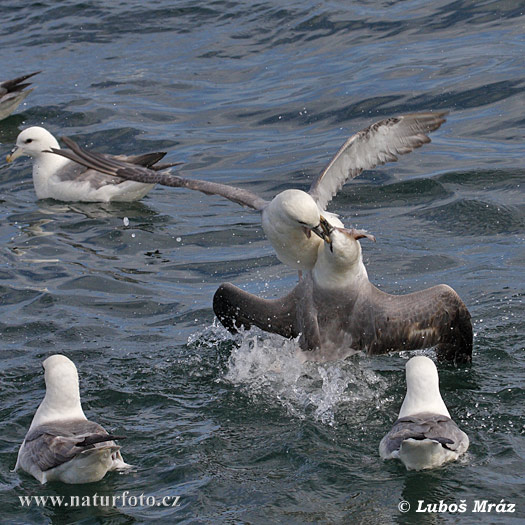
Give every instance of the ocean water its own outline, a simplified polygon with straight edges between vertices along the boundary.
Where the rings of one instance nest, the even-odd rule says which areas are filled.
[[[368,229],[378,241],[361,243],[370,279],[388,293],[405,293],[443,282],[453,286],[471,310],[475,335],[472,366],[456,368],[439,364],[442,395],[457,423],[470,435],[470,450],[460,461],[430,472],[407,472],[401,464],[380,461],[378,443],[396,418],[405,392],[404,367],[412,352],[370,358],[360,353],[340,362],[301,364],[296,357],[297,343],[255,330],[231,336],[214,321],[211,299],[220,282],[229,281],[264,297],[279,297],[296,285],[296,273],[280,264],[262,233],[259,215],[219,198],[159,186],[137,204],[70,204],[35,198],[29,158],[0,164],[0,342],[0,487],[3,523],[122,524],[156,522],[197,524],[506,523],[525,522],[524,309],[525,292],[523,131],[525,2],[449,0],[278,2],[67,1],[2,1],[0,5],[1,79],[39,70],[34,90],[15,114],[0,123],[0,158],[6,157],[22,128],[41,124],[57,136],[67,135],[96,150],[115,154],[167,150],[167,162],[183,162],[180,171],[186,176],[240,185],[268,198],[286,188],[306,188],[348,136],[376,120],[399,113],[449,109],[448,122],[432,135],[432,143],[394,163],[372,170],[346,185],[329,206],[349,225]],[[126,438],[121,451],[134,470],[125,474],[111,473],[98,483],[76,486],[54,483],[44,486],[28,475],[12,472],[20,444],[45,390],[40,362],[57,351],[70,357],[78,366],[86,415]],[[128,505],[22,506],[19,496],[91,496],[128,496]],[[416,513],[417,504],[467,504],[467,512]],[[477,502],[515,503],[515,513],[472,512]],[[179,498],[175,507],[131,504],[141,496]],[[406,514],[397,509],[402,500],[412,505]]]

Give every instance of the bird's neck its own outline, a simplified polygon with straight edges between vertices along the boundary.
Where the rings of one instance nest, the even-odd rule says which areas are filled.
[[[354,264],[337,264],[333,258],[328,258],[324,250],[320,250],[317,262],[312,272],[314,283],[321,288],[339,290],[343,288],[347,289],[350,287],[362,286],[369,283],[367,272],[361,257],[356,260]]]
[[[448,410],[442,399],[438,385],[421,377],[421,380],[407,388],[407,392],[399,413],[399,418],[414,415],[420,413],[430,413],[442,415],[450,417]]]
[[[37,410],[31,423],[30,430],[35,427],[54,421],[64,419],[87,419],[82,409],[78,387],[67,393],[63,391],[60,392],[48,391],[44,399]]]
[[[50,153],[41,153],[33,158],[33,181],[36,193],[39,198],[45,198],[47,195],[47,187],[49,183],[49,180],[54,173],[69,162],[69,159]]]

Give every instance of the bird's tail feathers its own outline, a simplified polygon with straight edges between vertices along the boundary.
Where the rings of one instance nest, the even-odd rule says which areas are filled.
[[[442,443],[436,439],[417,439],[409,438],[402,442],[399,452],[399,458],[404,464],[408,470],[419,470],[435,468],[456,457],[452,451],[444,447],[451,441],[445,438],[446,443]]]

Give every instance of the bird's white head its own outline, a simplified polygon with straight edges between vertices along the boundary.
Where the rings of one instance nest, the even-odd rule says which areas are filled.
[[[85,419],[81,406],[79,387],[79,381],[77,369],[74,363],[64,355],[56,354],[47,358],[43,363],[43,367],[45,372],[46,394],[34,417],[31,427],[43,424],[52,421],[62,419]]]
[[[293,189],[289,189],[280,193],[271,201],[270,206],[278,216],[280,220],[291,224],[309,229],[315,228],[319,226],[320,218],[320,211],[314,199],[307,193],[301,190]]]
[[[52,148],[60,149],[60,147],[55,137],[48,131],[41,127],[34,126],[24,130],[18,135],[15,148],[12,151],[7,157],[7,162],[12,162],[17,158],[24,155],[32,157],[36,159],[43,155],[51,155],[48,153],[43,153],[44,151],[48,151]]]
[[[47,358],[43,363],[43,367],[45,371],[46,392],[53,396],[57,393],[60,397],[66,391],[79,391],[79,381],[77,369],[75,365],[70,359],[63,355],[59,354],[55,354]]]
[[[365,286],[369,283],[366,269],[363,263],[361,247],[358,239],[365,237],[375,240],[375,238],[364,231],[334,227],[324,219],[321,219],[321,228],[324,234],[324,246],[319,250],[317,261],[314,266],[312,275],[316,285],[324,289],[340,290],[358,286]]]
[[[408,361],[406,365],[406,375],[407,391],[398,417],[403,417],[426,412],[443,415],[450,417],[448,410],[442,399],[439,388],[439,378],[437,369],[433,361],[429,358],[425,356],[415,356]]]
[[[330,265],[342,270],[347,270],[362,263],[362,251],[359,239],[363,238],[367,238],[375,242],[375,237],[362,230],[341,228],[332,228],[328,233],[323,226],[325,233],[325,241],[324,250],[326,259]]]

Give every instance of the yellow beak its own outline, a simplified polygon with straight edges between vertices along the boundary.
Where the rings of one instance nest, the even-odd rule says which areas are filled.
[[[23,151],[19,148],[15,146],[15,147],[11,152],[11,153],[6,156],[6,160],[8,163],[12,162],[17,158],[23,155]]]
[[[320,227],[322,231],[323,235],[322,237],[325,242],[330,243],[331,243],[331,238],[330,236],[334,229],[334,228],[322,215],[320,218]]]

